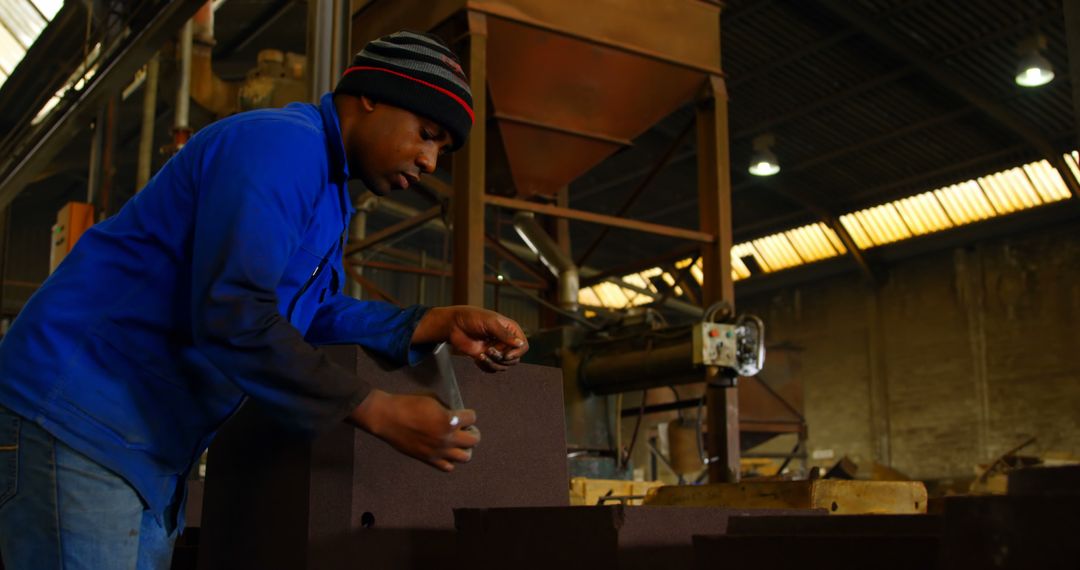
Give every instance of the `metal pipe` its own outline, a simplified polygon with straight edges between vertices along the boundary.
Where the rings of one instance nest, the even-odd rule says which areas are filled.
[[[693,363],[693,342],[683,342],[678,344],[632,351],[610,349],[591,355],[583,350],[579,378],[582,388],[597,394],[612,394],[663,386],[701,382],[701,372]]]
[[[310,0],[308,4],[307,46],[310,101],[317,103],[322,94],[333,89],[339,76],[344,70],[350,59],[351,2],[347,0]]]
[[[578,310],[579,281],[579,273],[577,267],[570,258],[539,225],[531,212],[520,211],[515,214],[513,223],[516,231],[529,248],[540,257],[541,262],[558,278],[558,301],[560,306],[567,310],[574,311]]]
[[[176,104],[174,114],[174,147],[177,151],[186,143],[191,131],[189,123],[190,107],[191,75],[193,31],[194,27],[192,21],[188,20],[181,29],[179,40],[179,51],[180,55],[179,76],[177,84]]]
[[[652,291],[616,278],[607,278],[618,285],[655,299],[659,299],[662,305],[670,309],[695,317],[700,318],[703,312],[701,308],[674,298],[661,296]],[[402,218],[412,218],[421,212],[411,207],[389,199],[376,200],[373,208]],[[539,258],[535,251],[518,244],[500,239],[499,243],[523,259]],[[423,228],[427,230],[446,232],[446,227],[441,219],[435,219],[424,224]],[[579,289],[581,274],[586,277],[599,272],[586,268],[579,268]]]
[[[239,110],[238,94],[242,81],[225,81],[214,73],[212,67],[213,49],[216,43],[215,32],[214,2],[207,2],[199,11],[193,19],[193,43],[190,68],[190,98],[204,108],[212,112],[219,117],[231,115]]]
[[[160,61],[157,53],[147,62],[146,78],[144,84],[143,110],[139,145],[137,171],[136,192],[142,189],[149,181],[151,172],[154,142],[154,125],[156,116],[157,94],[160,69]]]

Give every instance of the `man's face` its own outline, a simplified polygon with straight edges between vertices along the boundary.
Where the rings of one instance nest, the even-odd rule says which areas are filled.
[[[447,131],[436,123],[404,109],[383,103],[374,102],[366,98],[361,98],[361,104],[366,112],[363,129],[354,129],[346,146],[353,151],[348,158],[353,176],[360,178],[369,190],[378,195],[385,195],[393,190],[405,189],[419,181],[421,174],[429,174],[434,171],[439,155],[451,146],[452,140]]]

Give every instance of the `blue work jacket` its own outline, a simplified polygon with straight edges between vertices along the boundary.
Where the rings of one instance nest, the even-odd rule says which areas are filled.
[[[339,122],[330,93],[317,105],[305,104],[241,113],[201,129],[117,215],[89,229],[21,311],[0,345],[0,404],[37,423],[60,440],[124,477],[159,515],[182,494],[184,478],[219,428],[249,396],[298,428],[315,432],[342,420],[371,390],[363,378],[330,362],[318,344],[361,344],[397,360],[415,364],[426,350],[409,347],[412,334],[425,309],[420,306],[401,309],[385,303],[355,300],[340,293],[346,278],[341,259],[352,209],[346,186],[349,177]]]

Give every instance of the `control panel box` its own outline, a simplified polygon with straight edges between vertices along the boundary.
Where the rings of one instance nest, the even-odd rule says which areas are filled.
[[[703,322],[695,325],[693,332],[693,356],[695,365],[716,366],[734,369],[739,369],[737,346],[738,339],[737,332],[737,326],[733,324]]]

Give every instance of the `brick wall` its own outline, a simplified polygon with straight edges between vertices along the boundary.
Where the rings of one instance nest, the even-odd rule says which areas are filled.
[[[1029,451],[1037,453],[1056,451],[1080,455],[1080,229],[1067,225],[925,255],[890,265],[886,282],[875,291],[863,284],[856,275],[837,276],[783,290],[740,297],[738,309],[765,317],[770,343],[790,342],[800,347],[811,451],[833,450],[836,458],[847,454],[859,462],[880,461],[917,478],[970,477],[976,463],[986,461],[1032,436],[1039,438]],[[834,460],[820,460],[814,464],[831,464]]]

